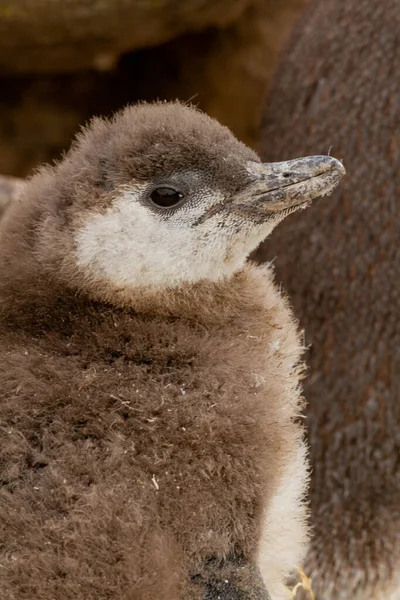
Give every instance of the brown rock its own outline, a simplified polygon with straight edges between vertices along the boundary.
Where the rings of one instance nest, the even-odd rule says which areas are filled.
[[[279,279],[283,281],[293,301],[311,349],[309,353],[310,373],[306,385],[313,466],[312,485],[312,522],[315,533],[305,571],[312,576],[317,600],[380,600],[397,597],[399,586],[400,526],[400,297],[399,275],[400,255],[400,76],[400,5],[398,0],[327,0],[313,3],[297,28],[281,65],[266,108],[263,130],[264,159],[279,160],[301,155],[326,153],[331,146],[333,155],[343,158],[347,172],[339,191],[293,219],[289,218],[259,253],[260,258],[274,258]]]
[[[112,68],[120,54],[136,49],[160,44],[189,31],[196,31],[212,26],[223,27],[235,20],[252,0],[168,0],[85,0],[2,0],[0,6],[0,71],[26,73],[73,71],[91,68],[105,70]]]
[[[265,87],[275,65],[282,46],[296,19],[307,0],[282,0],[279,5],[271,0],[260,0],[251,6],[230,26],[224,29],[210,28],[205,31],[180,37],[161,46],[145,49],[125,56],[114,71],[103,73],[88,71],[75,74],[6,77],[0,79],[1,98],[0,103],[0,172],[25,177],[40,163],[59,158],[62,151],[68,147],[75,131],[94,114],[109,114],[127,104],[141,99],[152,100],[157,98],[189,100],[230,127],[240,139],[252,145],[256,144]]]
[[[22,179],[12,177],[2,176],[0,174],[0,217],[2,216],[7,207],[9,203],[17,198],[22,188],[24,183]]]

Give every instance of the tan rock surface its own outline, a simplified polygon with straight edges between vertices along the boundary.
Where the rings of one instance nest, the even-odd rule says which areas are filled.
[[[50,72],[73,71],[91,68],[106,70],[113,66],[121,53],[166,42],[184,33],[198,31],[210,26],[223,27],[234,21],[252,0],[0,0],[0,72]]]
[[[7,207],[9,203],[17,198],[19,194],[24,183],[22,179],[11,177],[4,176],[0,175],[0,217],[2,216]]]
[[[223,29],[210,28],[202,32],[183,36],[157,47],[135,52],[124,57],[116,69],[110,72],[86,71],[74,74],[0,77],[0,173],[25,176],[40,163],[54,160],[68,147],[75,131],[94,114],[109,114],[127,103],[139,100],[170,99],[192,100],[198,106],[230,127],[239,138],[255,147],[257,140],[259,119],[266,86],[286,38],[307,0],[283,0],[278,4],[272,0],[258,0],[231,25]]]

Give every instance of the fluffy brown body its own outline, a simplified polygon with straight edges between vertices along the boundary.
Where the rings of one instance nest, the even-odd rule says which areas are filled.
[[[310,375],[306,380],[313,471],[311,500],[314,535],[307,564],[318,599],[400,599],[400,380],[399,276],[400,120],[399,36],[400,26],[400,3],[396,0],[381,3],[377,0],[328,0],[313,3],[295,33],[275,81],[265,114],[263,134],[264,159],[278,160],[304,149],[308,152],[326,151],[332,143],[332,153],[343,158],[348,174],[343,186],[329,203],[321,203],[294,219],[288,219],[274,234],[260,256],[271,258],[276,256],[277,275],[289,292],[311,348],[309,353]]]
[[[10,600],[162,600],[209,598],[267,598],[255,565],[265,517],[288,464],[295,459],[301,445],[302,427],[296,421],[302,400],[299,389],[301,347],[295,322],[284,298],[276,289],[270,268],[249,266],[228,281],[188,286],[153,296],[131,293],[129,297],[98,285],[90,288],[79,274],[74,279],[58,235],[46,238],[41,234],[50,221],[63,234],[72,223],[65,215],[66,192],[75,186],[77,209],[89,202],[90,191],[87,168],[88,145],[67,159],[57,185],[53,170],[44,170],[26,185],[22,198],[8,209],[0,230],[0,456],[1,478],[0,498],[1,596]],[[305,509],[295,506],[300,521]],[[269,551],[274,554],[274,540],[269,540]],[[81,166],[75,175],[71,163]]]

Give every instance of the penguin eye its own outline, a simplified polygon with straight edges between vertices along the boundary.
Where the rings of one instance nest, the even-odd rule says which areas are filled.
[[[158,207],[164,208],[168,208],[173,207],[180,203],[184,196],[182,193],[174,189],[165,187],[161,187],[156,189],[150,194],[150,198],[153,204],[154,204]]]

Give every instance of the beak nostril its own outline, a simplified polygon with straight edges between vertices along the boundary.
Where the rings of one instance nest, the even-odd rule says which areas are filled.
[[[282,175],[282,177],[287,178],[288,178],[292,175],[291,174],[290,172],[284,172]]]

